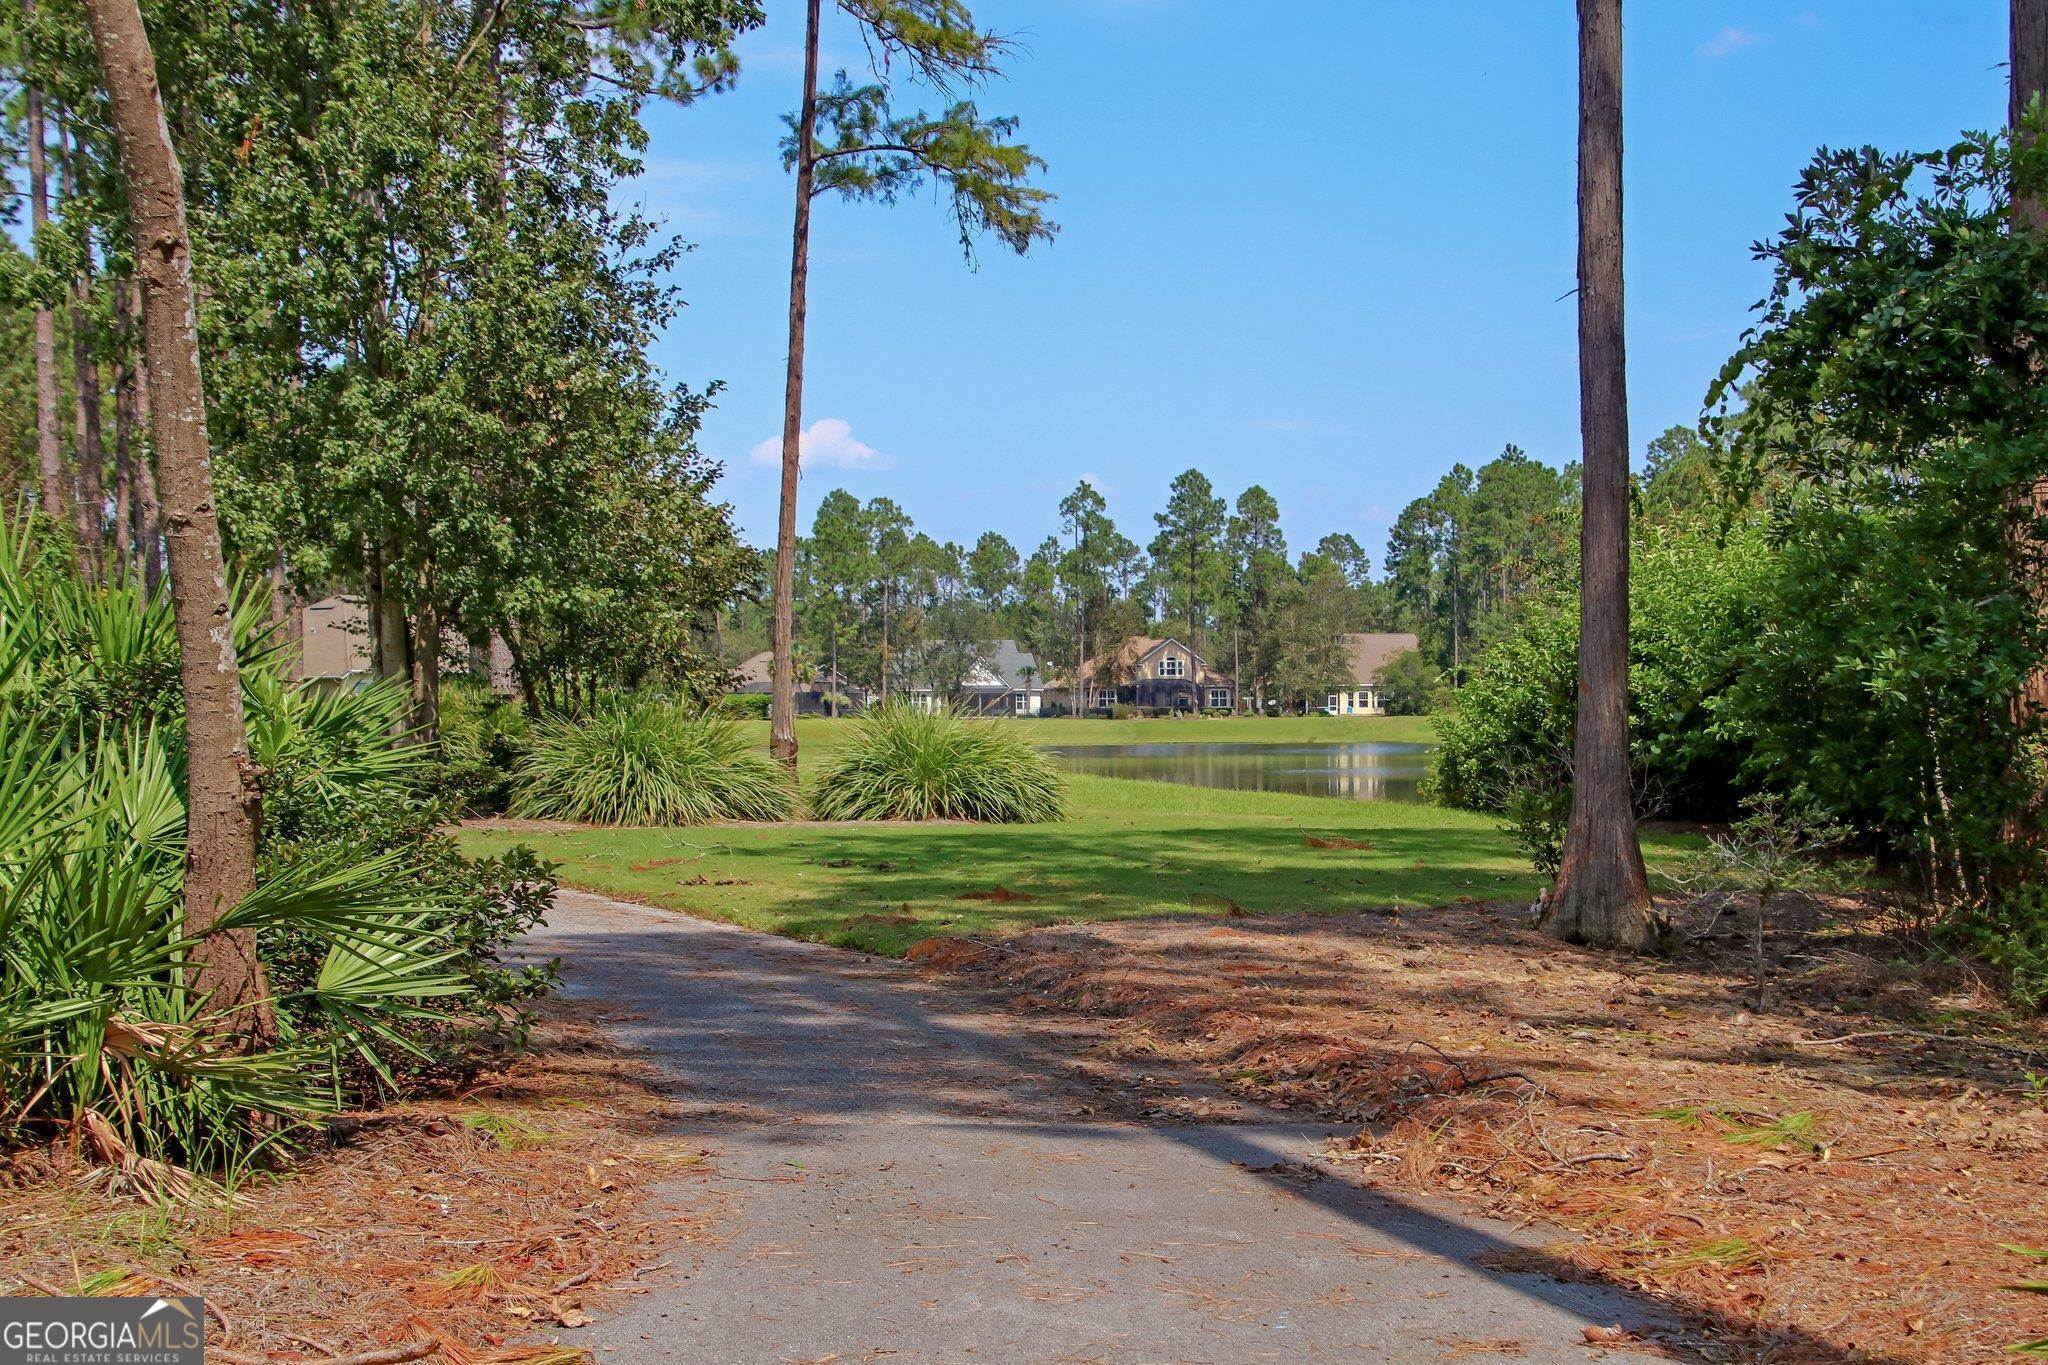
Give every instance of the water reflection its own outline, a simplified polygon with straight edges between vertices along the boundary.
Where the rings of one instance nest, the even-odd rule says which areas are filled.
[[[1241,743],[1131,744],[1053,746],[1048,749],[1073,771],[1111,777],[1175,782],[1208,787],[1270,791],[1361,800],[1420,801],[1419,785],[1427,773],[1429,745],[1408,743],[1356,742],[1319,744],[1273,745]]]

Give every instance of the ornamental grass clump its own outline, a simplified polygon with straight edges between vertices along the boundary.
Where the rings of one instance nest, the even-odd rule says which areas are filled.
[[[952,819],[1010,823],[1057,821],[1064,814],[1065,782],[1055,763],[1027,738],[1002,722],[943,712],[927,713],[901,705],[872,708],[854,722],[848,735],[823,761],[808,804],[815,818],[842,820],[883,819],[921,820]]]
[[[692,714],[671,703],[647,700],[620,703],[582,720],[552,719],[534,724],[530,746],[515,775],[510,812],[519,816],[618,825],[683,825],[725,820],[780,820],[791,815],[793,792],[778,767],[752,746],[742,726],[725,716]]]

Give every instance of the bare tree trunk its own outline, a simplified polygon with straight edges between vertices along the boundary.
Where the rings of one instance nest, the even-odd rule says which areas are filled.
[[[500,636],[505,642],[521,691],[528,717],[539,717],[543,711],[538,686],[528,664],[520,630],[516,622],[507,618],[502,624]]]
[[[100,574],[105,510],[100,384],[93,342],[93,299],[90,233],[82,226],[79,233],[83,264],[72,285],[72,343],[74,410],[74,459],[77,489],[75,508],[81,568],[90,579]],[[67,202],[79,193],[77,141],[67,126],[60,126],[59,139],[63,157],[62,186]]]
[[[422,602],[414,615],[414,645],[412,663],[412,721],[414,742],[424,744],[438,743],[441,656],[440,637],[442,622],[438,606],[430,598]]]
[[[2017,140],[2029,105],[2038,98],[2048,99],[2048,0],[2011,0],[2009,15],[2009,125]],[[2039,483],[2015,498],[2016,519],[2021,521],[2020,545],[2026,559],[2025,570],[2035,589],[2037,610],[2048,596],[2048,585],[2042,582],[2048,548],[2041,545],[2034,533],[2041,518],[2048,517],[2048,488]],[[2048,206],[2039,183],[2015,183],[2012,204],[2013,231],[2040,231],[2048,227]],[[2015,709],[2023,721],[2048,715],[2048,660],[2030,673]],[[2007,838],[2019,840],[2032,839],[2026,820],[2018,815],[2007,821]],[[2037,372],[2041,363],[2037,355],[2034,363]]]
[[[1621,0],[1580,0],[1579,312],[1583,454],[1581,626],[1572,805],[1559,876],[1545,903],[1543,929],[1556,938],[1639,951],[1652,941],[1648,888],[1632,807],[1628,743],[1628,445],[1625,372],[1622,215]]]
[[[132,573],[136,563],[137,524],[136,451],[134,400],[134,369],[129,356],[136,341],[127,279],[114,280],[116,327],[116,359],[113,367],[115,484],[113,517],[118,574]]]
[[[879,649],[880,668],[879,687],[881,702],[886,705],[889,693],[890,659],[889,631],[891,596],[889,583],[885,577],[882,587],[882,604]]]
[[[793,600],[798,478],[800,469],[810,223],[813,193],[820,17],[821,0],[808,0],[803,95],[797,126],[796,203],[792,237],[792,257],[788,319],[788,345],[778,529],[771,631],[772,668],[771,755],[795,774],[797,762],[793,652]]]
[[[2037,97],[2048,98],[2048,0],[2011,0],[2009,18],[2009,127],[2018,132],[2029,104]],[[2048,227],[2048,208],[2039,185],[2016,187],[2012,208],[2015,224],[2034,229]]]
[[[38,300],[35,307],[33,348],[40,503],[44,514],[61,524],[72,517],[71,501],[66,488],[58,420],[55,315],[47,301]],[[40,90],[31,84],[24,89],[24,99],[32,231],[39,234],[50,221],[43,110]],[[35,0],[21,0],[24,19],[34,20]]]
[[[252,891],[262,785],[247,748],[229,592],[214,501],[181,170],[163,113],[152,50],[135,0],[83,0],[109,95],[130,205],[148,348],[152,419],[163,491],[186,720],[188,763],[188,846],[184,896],[185,932],[202,938],[193,948],[194,987],[207,995],[212,1012],[235,1012],[221,1024],[253,1045],[276,1039],[276,1019],[253,931],[208,933],[218,917]]]
[[[138,550],[146,589],[152,593],[160,586],[165,572],[162,507],[156,480],[153,438],[150,447],[139,452],[135,463],[137,504],[136,509]],[[144,310],[141,280],[132,281],[132,306],[140,343],[134,358],[133,408],[138,439],[153,431],[153,409],[151,405],[147,337],[149,324]]]
[[[267,573],[270,591],[268,615],[272,642],[283,647],[289,659],[285,675],[294,681],[303,677],[304,618],[302,606],[290,584],[282,550],[277,550]]]

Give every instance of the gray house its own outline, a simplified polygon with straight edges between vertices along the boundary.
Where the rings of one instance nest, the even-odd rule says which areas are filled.
[[[866,690],[847,682],[829,668],[817,669],[809,678],[800,675],[796,683],[795,698],[797,714],[810,715],[830,714],[831,695],[836,692],[841,699],[841,712],[857,711],[868,699]],[[772,651],[762,651],[741,662],[734,671],[734,693],[752,695],[772,695]]]
[[[1047,669],[1045,663],[1024,649],[1013,639],[996,640],[968,675],[958,703],[967,712],[984,715],[1038,715],[1043,711],[1047,687]],[[907,692],[911,704],[931,711],[946,705],[946,698],[932,687],[914,687]]]

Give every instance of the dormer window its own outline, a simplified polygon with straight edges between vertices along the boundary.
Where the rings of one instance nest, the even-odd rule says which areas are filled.
[[[1160,666],[1160,675],[1165,678],[1180,678],[1186,676],[1186,661],[1179,655],[1168,653],[1162,656]]]

